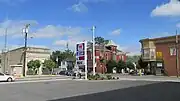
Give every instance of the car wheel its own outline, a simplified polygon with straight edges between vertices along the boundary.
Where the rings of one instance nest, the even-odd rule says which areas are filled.
[[[8,82],[12,82],[13,81],[12,78],[8,78],[7,80]]]

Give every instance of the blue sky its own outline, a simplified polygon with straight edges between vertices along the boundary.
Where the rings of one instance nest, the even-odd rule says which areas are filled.
[[[74,49],[75,43],[79,41],[86,40],[91,40],[91,28],[94,24],[97,27],[96,32],[96,36],[101,36],[107,39],[113,40],[117,44],[119,48],[132,54],[136,54],[140,53],[140,45],[139,40],[143,38],[149,38],[158,37],[170,35],[174,35],[176,29],[180,28],[180,2],[177,0],[112,0],[0,0],[0,46],[2,50],[4,42],[4,34],[5,28],[8,28],[8,45],[9,49],[15,48],[23,45],[23,38],[22,29],[26,23],[31,23],[29,34],[28,45],[33,46],[48,47],[53,50],[60,49],[64,49],[68,41],[70,49]]]

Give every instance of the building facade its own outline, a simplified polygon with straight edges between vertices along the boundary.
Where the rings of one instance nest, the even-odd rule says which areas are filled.
[[[9,51],[1,54],[2,58],[1,56],[1,62],[2,60],[1,64],[2,66],[1,71],[5,73],[11,74],[22,75],[23,71],[23,66],[24,62],[23,64],[24,56],[24,47],[22,47],[12,50]],[[42,64],[43,63],[45,59],[50,59],[50,49],[44,48],[31,47],[27,47],[26,56],[25,71],[27,74],[28,66],[27,68],[27,63],[32,60],[40,60]],[[40,75],[42,72],[42,67],[41,65],[39,72]]]
[[[164,74],[170,76],[176,76],[179,67],[177,67],[176,62],[176,46],[178,45],[178,47],[180,46],[180,44],[178,44],[176,44],[176,37],[179,41],[180,39],[178,35],[178,39],[176,36],[167,36],[169,37],[165,37],[150,39],[144,39],[140,40],[140,41],[142,48],[142,55],[143,61],[148,62],[150,66],[151,70],[152,73],[156,75],[157,74]],[[180,52],[180,50],[178,49],[178,52]]]
[[[115,45],[113,41],[109,41],[109,43],[105,45],[101,45],[97,44],[95,46],[95,55],[96,63],[95,68],[96,66],[96,72],[99,73],[106,73],[107,71],[107,66],[106,68],[107,61],[112,60],[116,61],[117,62],[121,60],[124,61],[126,61],[127,55],[126,57],[126,53],[123,52],[118,50],[116,45]],[[90,48],[89,47],[87,55],[88,57],[88,67],[89,71],[92,71],[93,66],[91,65],[93,64],[92,61],[93,57],[92,59],[92,49]]]

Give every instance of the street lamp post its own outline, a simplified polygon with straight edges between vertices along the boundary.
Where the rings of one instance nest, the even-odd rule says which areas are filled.
[[[96,27],[94,25],[92,28],[92,32],[93,44],[93,53],[92,51],[93,55],[93,74],[94,76],[96,72],[95,69],[95,31]]]
[[[24,42],[24,53],[23,66],[23,75],[25,78],[26,74],[26,57],[27,43],[28,31],[29,25],[30,27],[30,24],[26,24],[24,30],[23,28],[23,33],[25,33]]]

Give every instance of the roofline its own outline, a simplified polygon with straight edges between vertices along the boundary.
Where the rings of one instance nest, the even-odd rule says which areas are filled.
[[[176,37],[176,35],[172,35],[174,36],[168,36],[155,38],[148,38],[139,40],[139,42],[146,41],[154,41],[162,39],[166,39]],[[177,36],[180,37],[180,35]]]
[[[36,47],[29,47],[31,46],[27,47],[28,48],[40,49],[51,50],[48,48]],[[6,52],[10,52],[22,49],[25,47],[20,47],[18,48],[16,48],[8,51]]]

